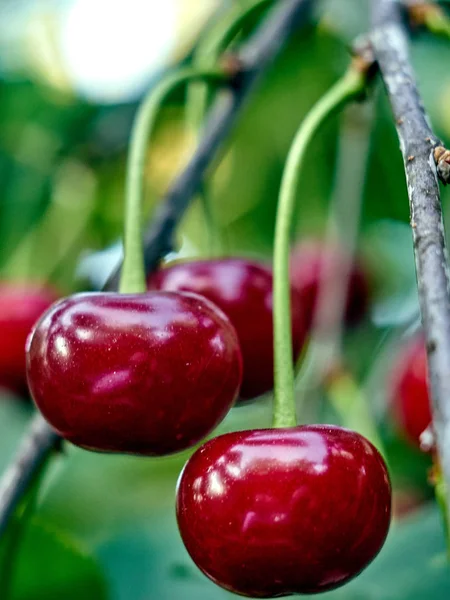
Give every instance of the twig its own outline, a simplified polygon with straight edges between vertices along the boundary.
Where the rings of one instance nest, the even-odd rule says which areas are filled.
[[[373,28],[371,36],[373,47],[392,107],[404,162],[410,206],[411,220],[422,319],[427,341],[428,363],[433,404],[433,420],[438,450],[442,463],[448,490],[450,491],[450,311],[449,274],[438,182],[438,175],[445,184],[450,182],[450,173],[444,169],[445,153],[441,143],[432,131],[418,91],[413,70],[409,60],[407,36],[400,4],[395,0],[372,0]],[[449,500],[447,496],[447,514],[450,515]]]
[[[157,265],[162,256],[171,250],[174,231],[194,195],[199,188],[205,173],[233,126],[243,103],[257,79],[262,75],[279,52],[290,35],[309,16],[314,0],[281,0],[270,12],[258,30],[243,49],[238,58],[243,68],[242,74],[232,87],[222,93],[213,106],[202,137],[195,153],[186,168],[177,179],[161,204],[160,208],[144,235],[146,273],[151,272]],[[38,414],[33,420],[29,430],[26,434],[15,458],[0,481],[0,536],[4,531],[11,516],[37,472],[61,440]],[[120,267],[107,282],[105,289],[117,289]]]
[[[60,442],[60,438],[48,425],[38,413],[33,419],[13,461],[3,475],[0,481],[0,536],[2,535],[10,519],[33,479],[37,477],[47,458]]]

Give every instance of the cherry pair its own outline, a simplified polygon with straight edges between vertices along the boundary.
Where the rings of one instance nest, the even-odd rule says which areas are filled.
[[[149,279],[149,287],[158,291],[140,295],[99,294],[74,296],[59,303],[41,320],[30,339],[28,347],[28,380],[32,395],[41,412],[62,436],[74,443],[92,449],[154,455],[178,451],[196,443],[214,429],[234,403],[240,391],[240,399],[253,398],[271,389],[273,382],[272,274],[270,268],[257,262],[235,258],[177,264],[162,270]],[[297,355],[305,339],[306,331],[302,293],[299,287],[292,287],[292,307],[293,358]],[[187,291],[203,296],[188,296]]]
[[[240,259],[179,264],[162,271],[150,279],[149,286],[161,290],[140,294],[82,294],[60,301],[40,319],[27,344],[28,379],[33,396],[44,416],[65,438],[81,446],[97,450],[161,456],[193,445],[211,432],[233,404],[241,386],[243,354],[244,383],[240,396],[251,397],[272,387],[272,276],[268,267]],[[288,429],[246,431],[220,436],[202,446],[187,463],[177,489],[177,512],[181,535],[194,561],[209,577],[227,589],[243,595],[266,597],[322,591],[341,585],[362,570],[380,550],[389,529],[391,492],[386,467],[376,448],[358,434],[335,426],[307,426]],[[294,353],[300,348],[306,331],[298,288],[292,290]]]

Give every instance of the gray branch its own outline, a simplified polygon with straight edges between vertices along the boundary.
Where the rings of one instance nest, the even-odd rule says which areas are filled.
[[[450,310],[449,273],[438,181],[438,174],[444,183],[449,183],[449,172],[445,168],[447,153],[431,129],[428,117],[423,106],[409,58],[407,34],[403,19],[402,8],[397,0],[372,0],[373,26],[371,37],[374,51],[392,108],[404,163],[410,206],[411,222],[422,319],[426,337],[431,393],[433,404],[433,422],[437,445],[448,490],[450,491]],[[449,506],[447,498],[447,509],[450,516]]]
[[[163,200],[159,211],[148,227],[144,237],[146,272],[150,273],[156,268],[161,258],[172,249],[174,232],[193,196],[199,189],[208,168],[227,138],[244,102],[257,81],[266,71],[289,37],[310,15],[314,0],[278,0],[257,31],[236,58],[242,66],[242,73],[227,90],[221,93],[212,108],[197,149],[186,168],[177,179]],[[0,481],[0,537],[4,531],[12,514],[49,454],[57,447],[61,440],[38,414],[33,420],[21,444],[17,454]],[[105,289],[117,289],[119,269],[106,284]]]

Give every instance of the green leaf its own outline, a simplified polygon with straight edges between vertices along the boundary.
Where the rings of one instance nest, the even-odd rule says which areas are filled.
[[[365,241],[366,257],[370,261],[372,274],[378,281],[377,297],[372,314],[373,320],[378,327],[399,326],[409,323],[419,318],[419,307],[411,228],[409,224],[400,221],[383,219],[375,222],[366,230]]]
[[[150,521],[131,528],[103,544],[98,550],[99,559],[113,582],[117,600],[148,600],[153,597],[162,600],[172,600],[179,598],[186,600],[222,600],[236,597],[216,586],[200,573],[187,554],[178,532],[173,509],[156,513]],[[406,519],[392,527],[388,540],[376,559],[359,577],[343,587],[319,596],[327,600],[422,600],[427,597],[436,600],[447,600],[450,596],[450,567],[447,561],[441,518],[437,508],[434,504],[419,511],[414,518]]]
[[[351,583],[340,589],[321,596],[328,600],[422,600],[427,597],[436,600],[447,600],[450,596],[450,566],[447,559],[441,516],[437,508],[434,504],[419,513],[413,518],[393,528],[385,546],[370,567]]]
[[[20,547],[14,576],[12,600],[80,600],[107,600],[108,596],[103,575],[94,558],[89,555],[84,548],[75,542],[65,533],[57,530],[34,518],[28,525]],[[7,547],[3,546],[0,550],[1,557]]]

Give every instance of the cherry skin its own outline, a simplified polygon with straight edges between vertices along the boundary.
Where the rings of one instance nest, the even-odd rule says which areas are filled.
[[[313,239],[308,239],[295,246],[291,253],[290,266],[290,276],[291,282],[301,295],[308,326],[312,325],[318,298],[319,286],[325,272],[325,277],[332,276],[339,271],[339,266],[345,258],[344,250],[336,245],[325,246],[323,242]],[[350,268],[349,281],[345,311],[345,320],[348,325],[354,325],[361,321],[367,311],[368,307],[370,294],[369,283],[364,269],[355,261]]]
[[[0,283],[0,385],[12,391],[21,395],[26,393],[27,389],[25,358],[25,345],[27,337],[36,321],[58,298],[57,291],[43,285],[30,283]]]
[[[312,425],[287,429],[243,431],[222,435],[207,442],[197,450],[186,464],[178,482],[176,507],[179,530],[187,550],[198,567],[213,581],[227,590],[248,597],[265,598],[321,592],[340,586],[356,575],[368,565],[381,549],[389,530],[391,509],[391,488],[387,469],[381,456],[371,443],[357,433],[339,427],[326,425]]]
[[[390,407],[393,419],[401,433],[412,444],[420,449],[420,436],[428,427],[432,420],[428,387],[427,360],[424,338],[420,335],[408,343],[401,351],[396,360],[392,371]]]
[[[160,293],[139,294],[96,293],[75,295],[59,302],[39,321],[28,341],[27,354],[28,380],[33,399],[45,418],[60,435],[74,444],[91,450],[146,455],[165,455],[185,449],[197,443],[213,429],[225,416],[237,397],[242,371],[241,356],[236,333],[225,315],[210,302],[195,294]]]
[[[172,291],[188,291],[200,294],[212,301],[223,310],[233,324],[237,332],[242,352],[244,368],[240,399],[245,400],[257,397],[273,388],[273,329],[272,272],[269,267],[260,263],[240,258],[223,258],[217,259],[177,263],[164,268],[150,277],[148,283],[149,288]],[[292,319],[293,355],[297,356],[304,342],[306,331],[304,325],[303,309],[299,296],[293,291],[292,296]]]

